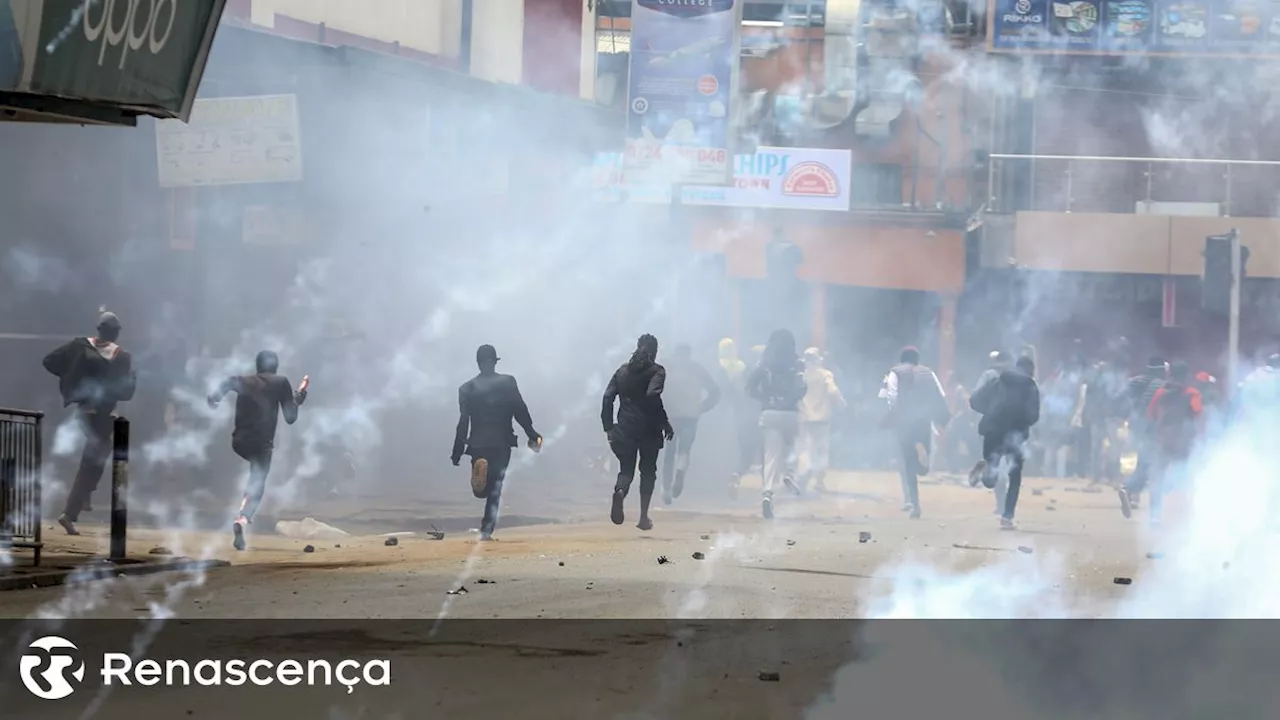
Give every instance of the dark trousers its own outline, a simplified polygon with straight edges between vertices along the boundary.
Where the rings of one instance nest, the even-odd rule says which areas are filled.
[[[266,480],[271,466],[273,451],[273,446],[233,441],[233,451],[240,457],[248,462],[250,470],[248,483],[242,501],[239,514],[247,520],[252,520],[260,506],[264,496],[266,487]]]
[[[651,497],[656,483],[657,473],[657,461],[661,446],[661,442],[657,440],[638,442],[632,439],[620,436],[610,440],[610,446],[620,463],[620,467],[614,492],[620,492],[624,495],[628,494],[638,466],[640,477],[640,492],[642,499]]]
[[[485,507],[480,530],[482,534],[490,534],[495,530],[499,515],[501,498],[505,477],[511,459],[512,447],[501,447],[488,449],[471,449],[472,464],[483,457],[488,463],[486,475]]]
[[[988,464],[987,472],[998,476],[1007,474],[1007,488],[1004,493],[1004,503],[1001,516],[1010,521],[1014,518],[1022,480],[1022,473],[1025,459],[1022,444],[1025,438],[1021,433],[1012,433],[1004,435],[983,436],[983,454]]]
[[[920,467],[916,449],[917,443],[923,443],[926,455],[932,451],[932,427],[930,421],[922,421],[899,427],[896,431],[901,456],[900,477],[905,502],[918,509],[920,508],[918,485],[918,477],[923,468]]]
[[[113,419],[109,413],[95,413],[76,409],[76,422],[84,435],[84,444],[80,462],[64,508],[64,513],[69,521],[77,522],[80,514],[89,501],[92,494],[97,488],[112,451],[112,435]]]
[[[691,448],[697,437],[698,418],[670,418],[675,434],[674,440],[668,442],[663,455],[663,488],[671,488],[674,473],[677,469],[682,472],[686,471],[688,467]]]

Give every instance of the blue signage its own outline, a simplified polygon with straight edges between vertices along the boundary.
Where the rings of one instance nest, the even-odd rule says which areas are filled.
[[[625,167],[627,172],[639,172],[674,183],[725,184],[731,180],[733,159],[731,123],[739,56],[738,39],[742,0],[635,0],[632,9],[628,116]]]
[[[1104,54],[1208,55],[1280,55],[1280,3],[1276,0],[991,0],[989,35],[990,48],[996,51]]]

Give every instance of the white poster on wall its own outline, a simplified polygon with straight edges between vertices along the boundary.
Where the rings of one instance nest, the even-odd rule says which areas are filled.
[[[185,124],[177,120],[157,120],[156,125],[157,158],[159,185],[164,188],[299,181],[303,174],[296,95],[282,95],[197,99],[189,122]]]

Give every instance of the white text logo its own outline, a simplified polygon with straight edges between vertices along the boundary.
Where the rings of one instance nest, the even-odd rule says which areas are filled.
[[[101,42],[98,65],[102,66],[106,58],[107,49],[121,47],[118,69],[123,69],[129,50],[137,52],[146,47],[152,55],[159,53],[167,44],[176,18],[177,6],[176,0],[84,0],[83,14],[83,27],[86,39],[91,43]],[[102,10],[95,24],[91,17],[91,7],[95,5],[102,5]]]

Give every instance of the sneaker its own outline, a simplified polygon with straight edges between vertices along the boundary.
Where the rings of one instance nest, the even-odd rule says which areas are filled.
[[[653,524],[648,517],[642,517],[638,523],[636,527],[642,531],[647,531],[652,530]]]
[[[1129,494],[1124,488],[1117,488],[1117,494],[1120,505],[1121,512],[1126,519],[1130,519],[1132,515],[1132,506]]]
[[[487,495],[487,479],[488,461],[483,458],[478,458],[472,463],[471,484],[473,495],[477,498],[485,498]]]
[[[911,512],[915,509],[913,504],[909,503],[904,503],[904,505],[899,509],[903,512]]]
[[[929,452],[924,442],[916,442],[915,449],[918,462],[919,475],[923,476],[929,474]]]
[[[1138,509],[1140,505],[1140,493],[1131,493],[1128,498],[1130,509]]]
[[[674,498],[678,498],[682,493],[684,484],[685,472],[684,470],[677,470],[674,483],[671,493]]]
[[[909,519],[913,520],[917,520],[921,518],[921,512],[919,508],[914,505],[908,515]]]
[[[1001,517],[1000,524],[1000,529],[1004,531],[1012,531],[1018,529],[1016,523],[1012,519]]]
[[[244,551],[246,547],[246,544],[244,532],[244,523],[238,520],[233,525],[233,546],[236,551]]]
[[[794,479],[786,475],[783,479],[784,484],[795,496],[801,496],[803,492]]]
[[[611,516],[611,521],[616,525],[622,525],[625,521],[624,505],[625,495],[619,491],[615,491],[612,499]]]
[[[479,542],[492,542],[496,540],[491,533],[485,532],[481,532],[478,538]]]
[[[673,493],[671,488],[664,487],[662,493],[662,498],[664,505],[671,505],[673,501]]]
[[[986,460],[979,460],[972,469],[969,474],[969,483],[970,487],[977,487],[980,483],[985,485],[986,479],[987,464]]]
[[[772,500],[769,496],[762,499],[762,516],[766,519],[774,519]]]
[[[81,534],[74,522],[68,519],[66,515],[62,513],[57,520],[59,524],[66,532],[69,536],[78,536]]]

